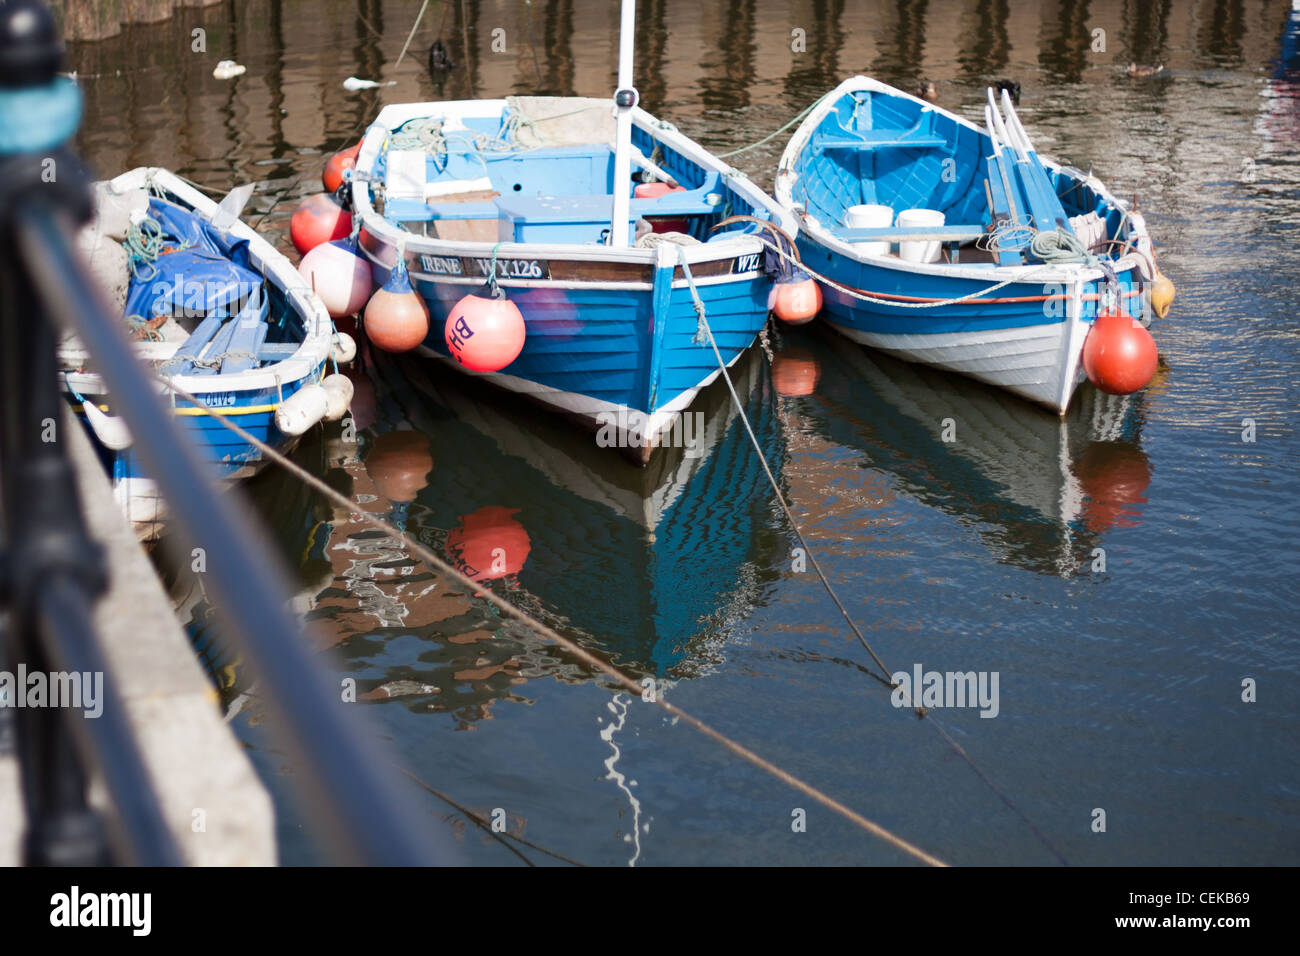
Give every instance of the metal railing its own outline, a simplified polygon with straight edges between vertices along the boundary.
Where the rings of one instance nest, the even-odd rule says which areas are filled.
[[[49,11],[34,0],[12,0],[0,10],[0,244],[0,544],[0,604],[9,611],[9,663],[24,662],[29,670],[105,673],[104,716],[88,721],[56,707],[17,710],[16,740],[28,825],[23,852],[27,864],[95,864],[119,860],[158,865],[183,862],[164,820],[94,633],[90,610],[105,587],[104,558],[82,519],[72,464],[62,442],[42,440],[43,423],[60,420],[63,408],[56,354],[59,327],[75,333],[90,353],[134,439],[134,450],[168,502],[175,529],[187,546],[202,546],[207,556],[206,585],[223,615],[225,633],[257,675],[273,722],[298,765],[294,777],[304,808],[328,847],[341,862],[410,865],[457,862],[449,830],[435,830],[398,787],[394,770],[376,755],[376,739],[365,733],[309,649],[301,623],[286,607],[287,579],[265,534],[219,493],[175,423],[172,413],[74,249],[73,229],[91,216],[89,178],[60,143],[68,134],[51,121],[45,143],[39,130],[4,123],[43,97],[46,117],[81,108],[78,89],[56,75],[62,49]],[[103,776],[126,841],[114,854],[103,823],[86,802],[86,788],[92,766]]]

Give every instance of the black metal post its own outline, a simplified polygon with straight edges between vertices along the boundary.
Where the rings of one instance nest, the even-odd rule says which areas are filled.
[[[32,673],[104,674],[104,713],[92,720],[74,707],[23,707],[16,710],[16,740],[28,826],[24,838],[24,862],[30,865],[98,865],[112,861],[104,823],[87,803],[88,768],[99,760],[124,826],[126,858],[140,863],[175,864],[180,861],[96,642],[89,609],[105,588],[103,552],[85,528],[72,466],[62,432],[64,409],[56,357],[57,329],[36,292],[30,275],[20,267],[16,237],[19,207],[34,193],[50,208],[81,222],[90,216],[88,184],[76,161],[55,146],[66,131],[57,123],[42,131],[43,116],[36,112],[29,128],[2,130],[9,154],[0,167],[0,383],[4,398],[0,421],[0,486],[6,554],[0,576],[11,618],[9,658]],[[52,88],[62,49],[48,11],[39,4],[17,0],[0,11],[0,96],[21,115]]]
[[[88,195],[70,156],[59,160],[59,187],[31,183],[32,166],[14,168],[26,177],[0,199],[0,272],[6,282],[3,350],[6,379],[0,387],[20,382],[22,391],[6,393],[4,462],[6,534],[42,559],[43,573],[33,573],[24,557],[8,562],[29,626],[34,607],[41,607],[52,630],[75,629],[88,621],[85,613],[58,613],[59,607],[31,599],[44,575],[60,574],[58,589],[82,587],[88,599],[95,580],[80,519],[58,514],[52,502],[61,497],[64,512],[77,512],[65,458],[57,465],[58,452],[32,447],[27,427],[34,393],[45,388],[53,396],[54,320],[76,334],[92,355],[148,473],[159,486],[183,538],[205,549],[209,586],[228,626],[228,634],[256,672],[276,722],[301,767],[294,778],[305,805],[344,862],[405,865],[455,862],[458,857],[448,829],[431,829],[428,818],[396,784],[393,771],[345,711],[348,707],[310,652],[299,621],[286,609],[287,577],[273,560],[274,549],[266,536],[210,484],[209,476],[181,434],[149,371],[140,361],[73,248],[71,227],[86,218]],[[6,19],[15,8],[47,12],[30,0],[12,0],[0,13],[0,96],[6,79]],[[41,482],[58,488],[37,507],[23,497],[41,495]],[[63,655],[86,649],[65,636],[55,643]],[[109,782],[130,786],[132,774],[109,774]],[[19,365],[29,365],[29,373],[9,379]],[[72,780],[54,796],[79,789]],[[0,191],[8,180],[0,169]],[[47,596],[65,591],[38,589]]]

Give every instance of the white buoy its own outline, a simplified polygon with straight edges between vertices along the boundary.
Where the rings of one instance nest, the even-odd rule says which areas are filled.
[[[337,373],[325,377],[321,383],[321,387],[325,391],[327,398],[327,406],[324,415],[324,420],[333,422],[342,419],[349,407],[354,393],[354,387],[352,382],[347,376]]]
[[[369,263],[355,251],[356,247],[350,240],[339,240],[318,245],[305,255],[299,265],[299,273],[320,298],[333,318],[339,318],[359,312],[368,302],[373,286]]]
[[[88,400],[83,400],[82,406],[88,421],[98,440],[109,449],[117,451],[123,450],[131,446],[133,439],[125,423],[121,418],[109,416]]]
[[[283,433],[290,436],[299,436],[321,421],[325,415],[329,404],[328,394],[322,386],[311,384],[301,388],[277,407],[275,418],[276,426]]]
[[[357,345],[355,340],[349,333],[336,331],[332,337],[330,358],[336,363],[340,365],[350,364],[355,358],[357,353]]]

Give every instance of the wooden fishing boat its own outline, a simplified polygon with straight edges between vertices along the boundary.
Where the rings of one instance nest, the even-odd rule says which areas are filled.
[[[618,445],[643,464],[673,428],[678,416],[719,372],[719,363],[701,331],[688,275],[689,271],[723,359],[730,365],[753,343],[767,320],[772,280],[765,267],[763,227],[747,216],[792,232],[794,220],[751,182],[675,129],[637,107],[630,76],[631,34],[626,3],[619,92],[614,99],[534,97],[394,105],[384,109],[364,137],[352,177],[352,211],[360,221],[360,244],[379,282],[390,274],[400,250],[412,283],[429,308],[431,323],[419,352],[455,365],[445,332],[448,317],[463,298],[491,281],[519,309],[527,332],[521,352],[506,366],[477,374],[580,421],[597,432],[597,443]]]
[[[347,359],[348,344],[335,335],[329,315],[286,258],[236,216],[250,189],[220,205],[166,169],[141,167],[96,186],[97,218],[79,237],[92,268],[124,314],[142,358],[162,376],[199,400],[201,409],[158,386],[163,399],[174,406],[176,418],[216,478],[232,480],[252,475],[266,464],[260,451],[222,426],[213,415],[227,416],[263,442],[287,451],[307,428],[326,417],[340,417],[352,392],[336,393],[321,386],[336,342]],[[142,541],[154,541],[161,533],[166,511],[153,481],[145,474],[124,423],[112,415],[112,399],[82,345],[71,336],[61,343],[59,358],[67,395],[85,424],[114,483],[115,494]]]
[[[1158,271],[1143,215],[1111,194],[1094,176],[1039,159],[1006,94],[999,107],[990,89],[985,128],[876,80],[855,76],[825,96],[798,127],[781,158],[775,182],[775,197],[799,222],[798,248],[806,265],[823,278],[824,318],[849,338],[900,357],[968,375],[1063,413],[1084,376],[1084,346],[1100,315],[1107,330],[1142,346],[1140,362],[1093,367],[1103,389],[1121,392],[1143,386],[1155,369],[1155,349],[1143,327],[1167,308],[1173,287]],[[1111,323],[1121,311],[1143,323]]]

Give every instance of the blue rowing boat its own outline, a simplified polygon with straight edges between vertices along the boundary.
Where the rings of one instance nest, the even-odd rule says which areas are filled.
[[[1153,312],[1151,290],[1168,281],[1158,273],[1144,218],[1089,174],[1039,159],[1008,97],[997,103],[990,90],[985,128],[876,80],[855,76],[820,99],[792,137],[780,161],[775,183],[775,198],[799,223],[797,246],[805,264],[822,278],[825,319],[849,338],[908,360],[966,374],[1063,413],[1084,376],[1083,348],[1098,315],[1119,309],[1148,326]]]
[[[351,386],[335,392],[342,376],[326,374],[334,342],[347,357],[349,342],[334,337],[330,316],[287,259],[237,217],[228,204],[219,205],[180,178],[161,168],[138,168],[96,187],[96,218],[78,240],[107,293],[121,309],[141,359],[166,380],[197,398],[202,408],[174,396],[160,382],[159,391],[215,478],[231,480],[250,476],[266,464],[261,451],[222,426],[215,416],[227,417],[261,441],[287,451],[307,429],[324,418],[339,418],[350,400]],[[85,425],[112,479],[116,496],[141,540],[154,541],[162,531],[166,511],[154,483],[144,471],[123,422],[112,415],[112,399],[86,351],[74,337],[62,341],[59,356],[67,396]]]
[[[671,437],[682,413],[719,372],[719,363],[700,331],[691,278],[725,363],[734,363],[765,327],[772,284],[761,237],[767,224],[793,231],[793,219],[750,181],[673,128],[636,107],[618,106],[613,100],[571,97],[511,97],[504,99],[393,105],[384,109],[365,135],[353,174],[352,205],[361,227],[360,244],[379,283],[389,275],[401,250],[411,282],[428,307],[432,321],[420,352],[575,418],[596,432],[599,445],[616,445],[642,464]],[[491,280],[519,308],[527,332],[521,353],[497,372],[470,372],[452,358],[445,335],[447,318],[459,301]],[[616,138],[626,114],[628,161],[620,165]]]

